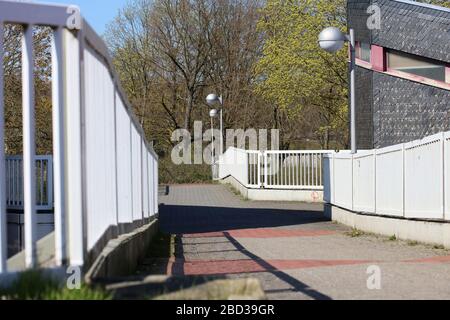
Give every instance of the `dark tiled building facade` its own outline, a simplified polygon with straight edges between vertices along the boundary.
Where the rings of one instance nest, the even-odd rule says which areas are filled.
[[[357,44],[357,68],[356,72],[357,102],[357,143],[359,149],[367,149],[378,148],[410,141],[450,129],[450,10],[403,0],[348,0],[348,27],[355,29]],[[379,28],[368,28],[367,23],[369,18],[373,17],[374,11],[367,12],[370,5],[377,5],[381,10]]]

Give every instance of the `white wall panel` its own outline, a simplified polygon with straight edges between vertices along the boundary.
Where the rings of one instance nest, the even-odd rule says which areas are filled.
[[[133,220],[136,221],[142,219],[143,215],[142,214],[142,180],[141,159],[142,161],[141,152],[142,147],[141,142],[141,138],[138,132],[134,126],[131,127],[132,149],[132,176],[133,204]]]
[[[117,154],[118,196],[118,209],[119,223],[129,223],[133,222],[132,188],[132,179],[131,172],[132,168],[131,157],[132,159],[131,150],[131,121],[119,96],[117,94],[116,101],[116,112],[117,134]]]
[[[111,79],[109,71],[94,51],[87,47],[85,51],[85,136],[86,193],[86,202],[88,234],[88,250],[92,248],[108,228],[116,224],[115,144],[114,138],[115,134],[114,107],[114,85]]]
[[[355,156],[353,162],[353,210],[370,213],[375,213],[375,173],[374,156],[373,152],[365,154],[362,151],[362,155]]]
[[[334,203],[339,206],[352,210],[352,155],[335,155],[334,162]]]
[[[397,216],[403,216],[403,145],[398,145],[396,146],[382,149],[377,152],[376,169],[376,197],[377,201],[376,205],[377,213],[379,214]]]
[[[444,163],[445,171],[444,175],[445,181],[445,218],[446,220],[450,220],[450,132],[447,132],[444,136],[444,148],[445,152],[444,157]]]
[[[410,143],[405,145],[405,217],[412,218],[443,219],[443,163],[442,144],[440,139],[443,135],[436,135],[417,142]]]

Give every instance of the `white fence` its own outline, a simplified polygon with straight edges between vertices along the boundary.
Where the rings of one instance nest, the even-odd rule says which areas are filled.
[[[67,262],[71,265],[83,265],[91,252],[97,252],[110,237],[125,229],[120,226],[141,226],[158,212],[157,184],[158,159],[151,146],[146,142],[144,133],[132,113],[111,62],[106,45],[84,20],[78,28],[74,11],[66,6],[19,2],[0,1],[0,57],[4,56],[3,37],[5,22],[23,25],[22,46],[23,150],[23,198],[25,225],[25,255],[27,268],[36,266],[37,249],[36,190],[39,183],[35,174],[35,149],[33,28],[37,25],[53,28],[52,43],[53,165],[55,233],[55,259],[57,266]],[[0,67],[0,272],[6,272],[6,172],[4,149],[4,116],[3,67]]]
[[[52,156],[47,155],[45,156],[35,156],[36,164],[36,210],[53,210],[53,167]],[[6,156],[6,203],[7,209],[12,209],[23,210],[24,206],[23,196],[23,160],[22,156]]]
[[[219,159],[219,178],[222,179],[228,176],[232,176],[243,185],[249,188],[283,189],[316,190],[323,190],[322,168],[323,158],[324,154],[334,153],[334,151],[326,151],[322,150],[318,151],[257,151],[229,148]]]
[[[450,132],[435,135],[416,141],[375,150],[360,152],[354,155],[344,154],[331,154],[326,156],[324,165],[325,187],[324,197],[326,202],[354,211],[381,215],[425,219],[450,220],[450,174],[449,170],[450,156]]]

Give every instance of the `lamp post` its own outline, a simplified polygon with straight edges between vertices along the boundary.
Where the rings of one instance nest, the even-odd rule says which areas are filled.
[[[215,162],[215,156],[214,139],[214,118],[216,118],[218,113],[217,109],[211,109],[209,114],[211,119],[211,123],[212,141],[212,145],[211,154],[212,164],[216,163]]]
[[[338,28],[334,27],[328,27],[321,32],[319,36],[319,44],[321,48],[328,52],[333,53],[337,52],[339,50],[344,46],[344,42],[350,42],[350,58],[351,62],[350,71],[350,112],[351,150],[352,154],[357,153],[356,134],[356,107],[355,84],[355,64],[356,66],[355,57],[355,39],[354,30],[352,29],[349,30],[349,35],[343,34]]]
[[[210,94],[206,97],[206,101],[209,106],[212,107],[216,105],[220,106],[219,110],[215,109],[210,110],[212,111],[215,110],[216,112],[214,117],[218,116],[217,115],[217,111],[219,113],[220,121],[220,154],[223,154],[223,104],[223,100],[222,96],[218,96],[215,94]],[[211,117],[211,112],[210,115]]]

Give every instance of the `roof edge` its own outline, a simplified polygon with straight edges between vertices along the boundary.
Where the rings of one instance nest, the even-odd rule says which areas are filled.
[[[445,12],[450,13],[450,9],[448,8],[430,4],[424,3],[419,2],[410,0],[393,0],[394,2],[398,2],[408,4],[426,8],[432,9]]]

